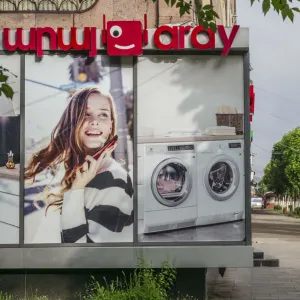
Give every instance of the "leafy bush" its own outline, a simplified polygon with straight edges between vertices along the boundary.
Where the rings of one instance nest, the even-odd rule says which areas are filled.
[[[296,207],[294,210],[294,213],[300,216],[300,207]]]
[[[24,298],[17,298],[13,296],[6,294],[5,294],[0,291],[0,300],[47,300],[49,299],[45,296],[31,295],[33,296],[27,296]]]
[[[275,205],[274,208],[274,210],[282,211],[282,206],[278,205]]]
[[[289,205],[288,208],[289,206],[289,211],[292,212],[293,210],[293,205]]]
[[[0,300],[13,300],[15,299],[11,296],[6,294],[3,294],[0,290]]]
[[[118,278],[109,284],[107,282],[104,277],[105,284],[103,285],[93,279],[93,282],[88,287],[86,294],[82,296],[81,300],[168,300],[189,300],[196,299],[190,296],[172,295],[171,290],[176,279],[176,269],[170,267],[166,262],[160,271],[156,271],[150,268],[144,263],[142,263],[127,280],[126,276],[123,272],[123,278]]]
[[[164,263],[162,267],[159,271],[151,268],[144,263],[141,263],[128,278],[123,271],[123,278],[118,278],[108,283],[104,276],[104,285],[102,285],[93,278],[92,283],[88,285],[85,293],[79,297],[82,300],[197,300],[196,298],[186,295],[186,296],[178,294],[172,294],[172,289],[176,280],[176,269],[170,267],[168,263]],[[32,296],[27,296],[23,299],[13,297],[0,292],[0,300],[47,300],[48,298],[44,296],[37,296],[37,292]]]

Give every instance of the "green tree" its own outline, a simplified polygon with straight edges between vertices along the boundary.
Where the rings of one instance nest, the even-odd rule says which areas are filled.
[[[285,168],[285,177],[287,182],[289,183],[288,188],[288,193],[290,197],[294,200],[299,199],[300,191],[300,127],[297,128],[289,132],[283,137],[282,142],[283,154],[282,152],[283,159],[286,163]]]
[[[268,190],[267,186],[264,183],[262,179],[258,184],[256,188],[256,195],[260,197],[263,197],[264,195]]]
[[[300,193],[300,127],[298,127],[283,136],[281,141],[274,144],[271,159],[264,171],[264,175],[260,183],[261,184],[266,186],[268,190],[272,191],[281,197],[290,197],[294,200],[299,199]]]
[[[9,73],[10,74],[15,77],[17,77],[16,75],[12,73],[7,69],[1,66],[0,67],[0,95],[1,97],[3,93],[7,98],[11,99],[13,98],[14,92],[12,88],[7,81],[8,81],[9,77]]]
[[[203,26],[204,30],[209,28],[216,32],[216,21],[219,17],[215,10],[213,5],[203,5],[203,0],[164,0],[168,6],[179,8],[178,9],[181,17],[186,14],[194,13],[198,24]],[[300,0],[249,0],[252,6],[255,1],[261,2],[262,6],[262,10],[265,16],[269,12],[271,8],[281,15],[283,19],[289,18],[293,22],[294,18],[294,14],[300,12],[299,8],[295,6]],[[151,0],[155,2],[159,0]],[[241,0],[239,1],[245,1]]]

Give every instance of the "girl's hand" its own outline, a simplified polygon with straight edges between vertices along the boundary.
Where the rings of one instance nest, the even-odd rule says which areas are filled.
[[[105,161],[105,157],[113,152],[115,145],[113,145],[113,146],[107,149],[102,153],[98,159],[99,160],[96,160],[91,156],[88,155],[86,158],[87,161],[83,164],[82,168],[77,170],[75,180],[74,180],[72,185],[72,189],[82,189],[96,176],[103,165],[104,165]]]

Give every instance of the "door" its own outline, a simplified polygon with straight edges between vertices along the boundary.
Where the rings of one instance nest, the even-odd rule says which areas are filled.
[[[210,196],[215,200],[222,201],[227,200],[232,197],[235,193],[238,187],[240,179],[240,175],[239,168],[236,162],[230,157],[226,155],[217,156],[207,165],[204,176],[204,184],[207,191]]]
[[[170,159],[163,160],[155,169],[152,175],[151,182],[151,186],[152,192],[156,200],[163,205],[170,207],[175,207],[183,203],[188,197],[191,191],[192,187],[192,178],[189,171],[187,166],[180,159],[176,158],[168,158]]]

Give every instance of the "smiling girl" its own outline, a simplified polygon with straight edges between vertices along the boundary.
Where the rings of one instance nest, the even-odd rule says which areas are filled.
[[[61,243],[91,243],[125,241],[132,242],[133,206],[133,188],[130,175],[110,156],[117,144],[112,145],[103,152],[98,159],[93,158],[94,154],[104,147],[116,134],[116,116],[114,102],[110,94],[107,94],[96,88],[84,88],[73,95],[59,122],[52,133],[49,145],[34,155],[29,162],[25,172],[25,180],[32,179],[38,174],[50,167],[55,169],[58,164],[63,164],[65,173],[61,183],[62,187],[60,194],[55,196],[56,200],[49,204],[47,209],[51,206],[56,206],[61,212],[60,223]],[[125,229],[131,233],[129,238],[121,237]]]

